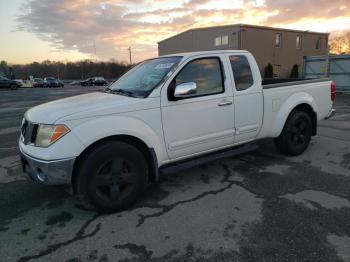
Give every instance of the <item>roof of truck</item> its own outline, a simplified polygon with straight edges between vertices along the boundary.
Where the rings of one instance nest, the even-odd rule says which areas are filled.
[[[191,52],[177,53],[160,56],[158,57],[168,57],[181,56],[185,58],[186,57],[190,57],[198,55],[206,55],[222,53],[249,53],[248,51],[244,50],[215,50],[213,51],[203,51]]]

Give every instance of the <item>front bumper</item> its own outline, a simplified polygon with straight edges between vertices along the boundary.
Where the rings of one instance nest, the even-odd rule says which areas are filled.
[[[76,158],[72,158],[56,160],[49,161],[37,159],[25,154],[21,149],[20,153],[23,172],[28,174],[31,179],[35,181],[43,184],[52,185],[56,185],[71,184],[71,180],[74,164]]]
[[[326,117],[325,118],[326,120],[332,118],[336,113],[336,111],[333,107],[328,113]]]

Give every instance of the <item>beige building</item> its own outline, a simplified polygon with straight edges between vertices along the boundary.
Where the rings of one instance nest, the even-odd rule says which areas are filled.
[[[273,67],[273,71],[274,77],[289,77],[294,64],[298,65],[299,75],[303,73],[303,56],[327,55],[328,33],[323,33],[267,27],[251,25],[238,24],[236,25],[231,25],[205,28],[191,29],[159,42],[158,45],[158,51],[159,55],[163,55],[186,52],[231,49],[248,50],[255,56],[263,76],[265,67],[270,63]]]

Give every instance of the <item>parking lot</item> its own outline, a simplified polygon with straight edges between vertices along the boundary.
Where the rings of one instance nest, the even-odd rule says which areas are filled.
[[[22,116],[27,109],[43,102],[102,89],[89,87],[66,87],[61,89],[21,89],[13,91],[0,91],[0,261],[217,261],[350,261],[350,95],[338,95],[336,102],[337,115],[333,119],[320,122],[317,137],[313,138],[310,148],[300,157],[285,157],[276,152],[271,140],[261,141],[257,151],[247,154],[214,162],[171,175],[163,176],[158,184],[151,185],[137,204],[131,210],[109,215],[100,215],[83,209],[75,199],[59,187],[50,187],[34,184],[22,172],[18,154],[17,143]]]

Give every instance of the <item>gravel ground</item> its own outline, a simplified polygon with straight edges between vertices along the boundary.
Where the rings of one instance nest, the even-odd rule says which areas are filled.
[[[17,146],[20,125],[23,114],[29,108],[47,101],[93,91],[100,88],[66,87],[62,89],[21,89],[14,91],[0,91],[0,261],[222,261],[350,261],[350,96],[338,95],[336,103],[337,115],[331,120],[319,122],[318,136],[313,138],[310,148],[301,156],[290,158],[278,154],[269,140],[259,142],[259,149],[252,153],[222,160],[171,175],[163,176],[159,183],[151,186],[136,205],[128,211],[100,216],[92,212],[83,210],[75,198],[67,194],[62,188],[42,186],[29,181],[21,171]]]

